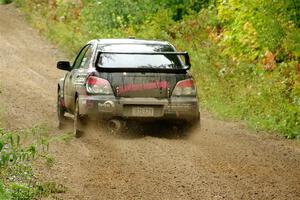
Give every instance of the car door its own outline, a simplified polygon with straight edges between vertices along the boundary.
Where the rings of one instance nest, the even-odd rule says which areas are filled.
[[[89,44],[83,47],[73,63],[72,70],[66,74],[64,85],[64,97],[66,108],[72,113],[74,109],[75,103],[76,83],[76,79],[78,78],[80,70],[80,68],[85,66],[88,61],[88,57],[85,56],[87,52],[91,45]]]

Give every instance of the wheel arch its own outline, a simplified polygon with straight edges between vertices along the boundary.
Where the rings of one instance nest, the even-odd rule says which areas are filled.
[[[74,103],[76,103],[76,101],[79,96],[77,90],[75,93]]]
[[[58,84],[57,87],[57,92],[61,91],[60,96],[61,94],[61,97],[65,96],[63,95],[64,93],[63,89],[64,91],[63,83],[64,85],[64,79],[62,79],[64,78],[60,79]]]

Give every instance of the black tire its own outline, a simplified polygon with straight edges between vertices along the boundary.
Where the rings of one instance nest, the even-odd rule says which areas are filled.
[[[79,101],[77,97],[75,105],[74,120],[74,124],[73,133],[76,138],[78,138],[82,136],[84,132],[84,116],[80,116],[79,109]]]
[[[201,123],[200,112],[198,118],[194,119],[189,122],[188,123],[189,131],[200,130],[201,130]]]
[[[65,112],[65,109],[61,104],[60,89],[57,94],[57,110],[58,124],[58,128],[60,129],[64,128],[64,127],[66,123],[66,117],[64,116]]]

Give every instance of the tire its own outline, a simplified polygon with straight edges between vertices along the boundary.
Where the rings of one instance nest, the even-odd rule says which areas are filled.
[[[76,138],[78,138],[82,136],[84,132],[83,130],[84,126],[84,116],[80,116],[79,109],[79,101],[77,97],[75,105],[74,120],[73,133]]]
[[[189,129],[192,130],[201,130],[201,123],[200,112],[198,118],[194,119],[189,122],[188,123]]]
[[[57,111],[58,123],[58,127],[59,129],[63,129],[66,123],[66,117],[64,116],[65,112],[65,108],[63,107],[61,103],[60,90],[59,90],[57,94]]]

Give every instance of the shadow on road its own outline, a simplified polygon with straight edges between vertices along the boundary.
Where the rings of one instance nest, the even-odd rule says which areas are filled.
[[[102,134],[107,136],[112,137],[123,139],[137,139],[147,137],[149,136],[152,137],[170,139],[186,139],[194,133],[200,131],[200,128],[191,127],[185,123],[176,123],[168,121],[145,121],[127,120],[124,126],[118,131],[113,130],[109,126],[109,122],[103,121],[99,122],[92,120],[87,123],[83,135],[80,137],[86,137],[91,134]],[[69,130],[69,132],[72,132],[73,126],[73,119],[68,118],[64,128],[65,130]]]
[[[126,127],[117,134],[119,138],[120,137],[124,139],[134,139],[146,137],[148,136],[153,137],[169,139],[184,139],[188,137],[191,133],[192,132],[190,128],[185,124],[175,124],[171,122],[161,121],[147,122],[143,122],[129,121]]]

